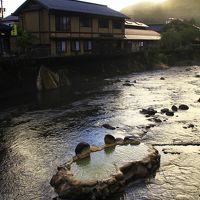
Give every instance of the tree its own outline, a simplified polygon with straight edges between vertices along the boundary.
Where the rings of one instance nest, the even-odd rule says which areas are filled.
[[[181,46],[181,41],[180,34],[177,32],[173,30],[174,31],[167,31],[162,34],[161,45],[162,49],[166,50],[170,50],[175,49]]]
[[[190,48],[192,42],[196,40],[196,39],[200,39],[200,30],[193,24],[194,22],[194,20],[187,21],[177,20],[173,20],[173,21],[168,24],[167,24],[164,26],[162,36],[161,43],[160,43],[162,48],[166,50],[170,50],[185,49]]]
[[[34,46],[37,39],[32,33],[24,30],[19,30],[18,33],[17,40],[17,44],[19,47],[21,52],[27,54],[30,52],[30,51]]]

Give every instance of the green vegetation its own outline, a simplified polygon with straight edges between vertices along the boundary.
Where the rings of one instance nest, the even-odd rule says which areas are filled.
[[[23,53],[28,54],[33,46],[34,46],[35,42],[37,38],[31,33],[27,31],[23,31],[19,29],[18,32],[17,40],[17,44],[19,47],[20,52]]]
[[[172,65],[176,64],[177,65],[187,65],[196,64],[200,62],[199,58],[200,36],[200,30],[196,27],[193,25],[195,21],[189,21],[185,20],[183,21],[177,20],[175,20],[170,23],[165,25],[163,29],[162,35],[162,39],[157,47],[157,53],[160,57],[160,61],[167,64]]]
[[[200,25],[200,11],[199,13],[200,5],[200,1],[198,0],[166,0],[166,2],[162,3],[162,4],[146,2],[147,3],[140,3],[123,9],[122,12],[127,15],[133,19],[137,21],[141,21],[148,24],[158,24],[163,23],[169,18],[179,18],[189,20],[194,18],[198,25]]]
[[[196,42],[195,41],[200,39],[200,30],[197,28],[193,26],[194,21],[185,21],[175,20],[170,23],[165,25],[164,30],[163,28],[162,38],[160,44],[161,48],[167,50],[182,50],[191,49],[192,47],[192,43]]]
[[[195,65],[199,65],[200,63],[199,50],[200,52],[200,31],[197,27],[193,25],[194,21],[190,21],[184,20],[185,21],[176,20],[172,21],[172,22],[165,25],[161,34],[162,38],[158,44],[151,47],[144,51],[144,61],[147,62],[143,64],[147,65],[150,69],[162,68],[166,68],[166,66],[171,66],[178,65],[176,66]]]

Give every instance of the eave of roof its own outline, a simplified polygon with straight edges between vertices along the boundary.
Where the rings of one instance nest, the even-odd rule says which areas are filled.
[[[151,36],[137,35],[125,35],[125,39],[128,40],[148,40],[153,41],[151,40],[156,40],[156,41],[161,39],[161,37],[159,36]]]
[[[13,21],[18,21],[20,19],[16,16],[10,15],[6,17],[1,20],[2,22]]]
[[[158,33],[154,31],[150,30],[146,30],[130,29],[125,29],[125,38],[128,40],[159,40],[161,39],[161,35]]]
[[[22,11],[29,3],[34,2],[35,2],[41,5],[45,8],[49,10],[54,10],[68,12],[72,12],[97,15],[103,16],[107,16],[119,18],[127,19],[129,18],[125,15],[119,12],[109,8],[107,6],[103,5],[86,2],[85,2],[74,0],[32,0],[28,0],[22,4],[14,13],[14,15],[19,15]]]

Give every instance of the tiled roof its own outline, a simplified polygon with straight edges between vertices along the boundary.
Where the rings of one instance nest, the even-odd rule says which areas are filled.
[[[14,16],[10,15],[2,19],[2,22],[7,21],[18,21],[20,19],[16,16]]]
[[[159,40],[161,39],[161,35],[158,33],[152,30],[147,30],[149,29],[145,30],[131,29],[125,29],[125,38],[129,40]]]
[[[111,9],[104,5],[97,4],[86,2],[79,1],[75,0],[35,0],[35,2],[37,2],[47,8],[47,9],[54,10],[64,11],[73,12],[83,13],[92,14],[104,16],[108,16],[120,18],[128,18],[128,17],[121,13],[112,9]],[[23,4],[16,10],[14,14],[18,14],[23,8],[25,8],[28,3],[31,3],[31,0],[28,0]]]
[[[137,27],[148,28],[149,26],[143,23],[134,21],[126,21],[125,24],[125,26],[132,27]]]
[[[161,33],[164,26],[164,24],[156,24],[154,25],[149,25],[149,27],[150,29],[160,33],[160,31]]]

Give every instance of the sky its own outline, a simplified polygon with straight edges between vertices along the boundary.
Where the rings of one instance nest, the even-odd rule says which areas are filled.
[[[141,2],[147,1],[156,2],[162,2],[166,0],[81,0],[84,1],[95,3],[106,5],[111,8],[119,11],[120,10],[125,7]],[[14,12],[21,4],[25,2],[25,0],[3,0],[3,4],[6,9],[6,10],[5,16],[7,16]]]

